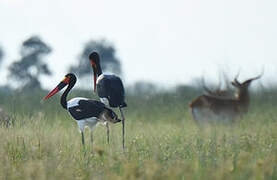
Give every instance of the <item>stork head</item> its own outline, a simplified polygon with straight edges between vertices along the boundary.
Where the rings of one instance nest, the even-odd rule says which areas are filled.
[[[94,93],[96,90],[96,81],[99,75],[100,76],[102,74],[102,70],[100,64],[100,58],[98,53],[94,51],[89,55],[89,57],[90,63],[93,69],[94,75]]]
[[[121,122],[121,121],[118,117],[116,113],[112,110],[107,108],[108,112],[107,110],[107,115],[110,117],[110,121],[113,123]]]
[[[95,63],[93,64],[99,64],[100,63],[100,59],[99,54],[95,51],[94,51],[89,55],[89,59],[91,62],[91,64]]]
[[[72,73],[68,73],[70,74],[65,75],[64,79],[50,92],[47,96],[43,98],[43,101],[51,97],[61,90],[66,86],[69,85],[73,86],[76,82],[76,76]]]
[[[104,122],[108,122],[106,121],[113,123],[117,123],[122,121],[118,118],[118,117],[116,113],[112,110],[106,107],[105,108],[103,112],[102,112],[99,119],[103,121]]]

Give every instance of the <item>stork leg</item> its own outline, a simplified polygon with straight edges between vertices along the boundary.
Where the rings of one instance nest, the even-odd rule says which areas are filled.
[[[109,136],[110,132],[109,129],[109,125],[107,121],[106,125],[107,131],[107,141],[109,145]]]
[[[125,118],[123,113],[123,109],[122,111],[121,107],[119,107],[122,119],[122,131],[123,135],[122,139],[123,137],[122,141],[123,145],[123,149],[125,149]]]
[[[82,144],[84,147],[85,143],[84,138],[84,134],[82,130],[81,134],[82,136]]]
[[[91,145],[93,148],[93,131],[91,129],[90,134]]]

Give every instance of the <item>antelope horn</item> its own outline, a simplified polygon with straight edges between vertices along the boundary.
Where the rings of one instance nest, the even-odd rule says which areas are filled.
[[[264,73],[264,69],[263,67],[261,74],[253,78],[249,79],[250,80],[252,81],[258,79],[262,77]]]
[[[234,79],[234,80],[236,84],[240,84],[237,79],[240,73],[240,68],[237,74]]]
[[[210,94],[213,94],[213,92],[206,86],[205,81],[203,76],[201,80],[202,80],[202,85],[204,90]]]
[[[245,81],[244,83],[249,83],[254,80],[261,78],[264,72],[264,69],[263,69],[261,74],[253,78],[251,78]]]

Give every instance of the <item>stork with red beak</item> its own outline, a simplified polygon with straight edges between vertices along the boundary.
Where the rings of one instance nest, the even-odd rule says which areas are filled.
[[[79,127],[82,137],[82,142],[83,146],[85,144],[84,135],[84,129],[85,127],[89,127],[91,131],[91,141],[92,139],[92,133],[94,128],[98,123],[107,124],[107,122],[116,123],[121,121],[113,111],[105,106],[102,102],[81,97],[77,97],[72,99],[66,102],[67,96],[70,91],[74,86],[77,80],[75,75],[71,73],[70,73],[65,76],[65,78],[42,100],[44,101],[51,97],[61,90],[65,87],[67,86],[66,90],[64,92],[61,97],[60,102],[62,107],[67,110],[70,114],[76,121]]]
[[[102,69],[100,63],[100,58],[98,53],[97,52],[93,52],[89,55],[89,59],[94,73],[94,92],[97,92],[97,94],[102,102],[107,106],[109,106],[113,108],[117,108],[118,107],[121,113],[122,118],[122,122],[123,128],[122,127],[123,139],[123,148],[125,148],[125,120],[122,108],[127,107],[127,105],[125,101],[125,92],[124,87],[122,81],[118,76],[109,74],[104,74],[102,73]]]

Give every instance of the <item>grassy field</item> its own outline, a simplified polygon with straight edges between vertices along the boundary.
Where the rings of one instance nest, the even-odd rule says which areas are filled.
[[[277,179],[277,116],[275,96],[274,92],[265,92],[261,94],[256,94],[249,113],[233,125],[213,124],[203,128],[197,127],[189,114],[188,103],[195,95],[171,92],[152,96],[136,97],[128,96],[127,100],[129,107],[125,109],[127,125],[126,129],[127,135],[126,149],[122,151],[121,136],[121,124],[111,125],[110,145],[107,144],[105,127],[100,125],[94,130],[94,141],[93,148],[90,142],[89,129],[85,131],[86,145],[84,149],[81,144],[81,137],[76,124],[67,113],[60,106],[58,96],[43,104],[37,103],[45,93],[32,94],[34,98],[22,97],[18,100],[16,96],[10,97],[2,97],[2,105],[12,116],[15,122],[12,128],[0,128],[0,179],[116,179]]]

